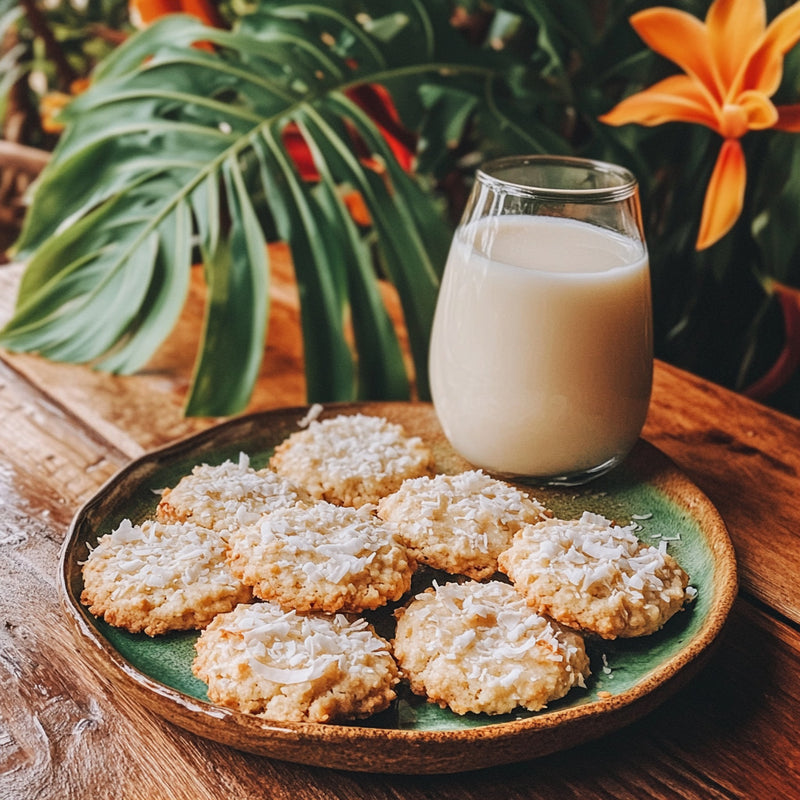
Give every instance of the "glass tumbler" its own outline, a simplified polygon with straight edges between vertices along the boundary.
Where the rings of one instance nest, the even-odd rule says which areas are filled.
[[[608,471],[625,458],[640,434],[650,401],[653,359],[651,291],[647,248],[643,235],[637,183],[631,172],[617,165],[585,159],[550,156],[518,156],[491,161],[478,170],[471,195],[453,239],[437,302],[430,346],[430,380],[433,403],[442,428],[454,449],[472,464],[498,476],[535,483],[577,485]]]

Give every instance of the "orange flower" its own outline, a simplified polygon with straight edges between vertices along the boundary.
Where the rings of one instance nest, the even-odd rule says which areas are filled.
[[[144,27],[162,16],[172,13],[183,13],[190,14],[196,17],[202,22],[213,27],[224,27],[224,22],[215,4],[209,0],[129,0],[130,15],[137,27]]]
[[[713,0],[704,22],[686,12],[663,7],[648,9],[633,15],[630,21],[637,33],[651,49],[672,61],[683,71],[623,100],[599,120],[611,125],[634,123],[651,126],[674,121],[702,124],[717,132],[724,140],[706,192],[696,248],[700,251],[714,244],[730,230],[742,210],[746,183],[746,165],[740,140],[748,131],[772,128],[800,132],[800,105],[776,107],[770,99],[777,90],[782,77],[784,56],[800,39],[800,2],[793,3],[767,26],[765,0]]]
[[[42,130],[46,133],[60,134],[64,128],[58,117],[60,113],[73,98],[86,90],[89,85],[89,80],[85,78],[78,78],[71,82],[69,93],[54,91],[43,95],[40,101],[39,110]]]

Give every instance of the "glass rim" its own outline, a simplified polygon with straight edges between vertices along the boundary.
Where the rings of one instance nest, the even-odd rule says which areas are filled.
[[[476,171],[476,179],[485,185],[521,196],[558,199],[563,200],[568,198],[574,201],[616,201],[628,198],[638,192],[638,182],[634,174],[623,166],[601,160],[570,156],[532,154],[500,157],[489,160],[479,166]],[[582,171],[602,175],[609,179],[608,185],[569,188],[565,186],[547,185],[540,174],[539,179],[527,182],[503,177],[497,173],[528,167],[558,167],[576,174]]]

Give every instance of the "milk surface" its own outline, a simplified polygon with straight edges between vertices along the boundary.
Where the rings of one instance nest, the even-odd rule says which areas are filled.
[[[437,306],[431,340],[430,371],[432,398],[444,431],[454,448],[473,464],[495,472],[529,476],[550,477],[590,469],[626,455],[640,433],[648,408],[652,379],[652,316],[647,255],[643,244],[586,223],[551,217],[505,216],[479,220],[459,228],[450,251]]]

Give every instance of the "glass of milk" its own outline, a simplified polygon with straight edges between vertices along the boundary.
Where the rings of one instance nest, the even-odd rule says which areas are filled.
[[[651,392],[653,355],[651,291],[647,247],[643,236],[637,182],[632,174],[621,166],[585,159],[551,156],[521,156],[492,160],[477,171],[474,187],[451,246],[436,307],[430,347],[430,379],[433,402],[442,428],[455,450],[474,465],[499,476],[545,484],[578,485],[604,473],[623,460],[637,440],[645,420]]]

